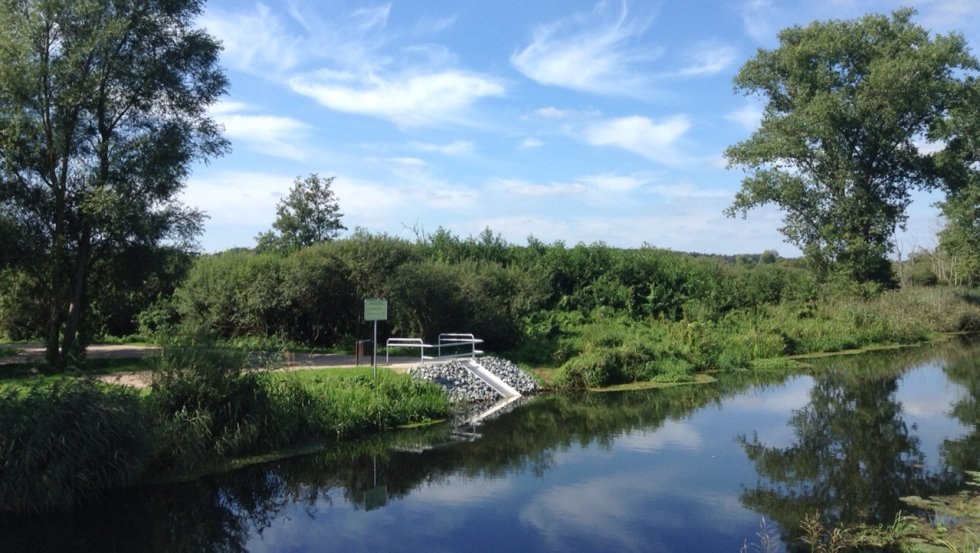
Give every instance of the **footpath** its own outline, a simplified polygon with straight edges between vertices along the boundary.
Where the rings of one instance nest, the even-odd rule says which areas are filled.
[[[371,356],[357,358],[355,355],[344,354],[294,353],[288,352],[283,355],[283,364],[275,369],[285,371],[339,367],[371,366]],[[160,347],[137,345],[116,345],[94,344],[87,347],[86,354],[89,359],[139,359],[154,355],[160,351]],[[44,360],[44,348],[42,344],[10,344],[0,343],[0,349],[14,349],[19,352],[15,355],[0,356],[0,365],[36,363]],[[122,372],[99,375],[95,377],[106,382],[126,384],[141,387],[148,386],[152,375],[146,371],[139,372]],[[391,357],[388,363],[384,362],[383,357],[379,355],[378,366],[404,372],[420,364],[418,357]]]

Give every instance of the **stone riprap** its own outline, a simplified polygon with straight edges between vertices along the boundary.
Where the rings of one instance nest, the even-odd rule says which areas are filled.
[[[465,368],[461,361],[454,360],[446,362],[428,363],[417,366],[408,372],[415,378],[431,381],[442,386],[446,389],[451,401],[459,403],[475,403],[494,402],[501,399],[495,390]],[[510,361],[490,356],[476,358],[478,363],[523,395],[530,395],[539,392],[539,386],[533,378]]]

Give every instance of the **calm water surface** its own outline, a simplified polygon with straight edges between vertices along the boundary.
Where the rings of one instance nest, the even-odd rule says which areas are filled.
[[[953,343],[942,347],[823,360],[807,375],[724,374],[717,384],[638,392],[539,397],[484,425],[454,430],[447,426],[408,432],[182,484],[121,493],[67,515],[0,528],[0,551],[237,551],[260,552],[357,551],[479,552],[580,551],[738,552],[743,545],[759,546],[759,533],[768,533],[784,551],[798,548],[797,524],[805,514],[819,509],[828,521],[893,521],[901,495],[943,493],[961,485],[961,470],[980,469],[980,347]]]

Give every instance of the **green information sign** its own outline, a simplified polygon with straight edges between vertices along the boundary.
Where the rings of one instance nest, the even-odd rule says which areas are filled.
[[[382,321],[387,320],[387,300],[383,299],[364,299],[364,321]]]

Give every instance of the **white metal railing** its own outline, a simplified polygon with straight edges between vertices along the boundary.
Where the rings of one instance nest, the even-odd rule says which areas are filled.
[[[433,346],[429,344],[425,344],[421,338],[390,338],[386,340],[385,355],[385,360],[386,364],[389,363],[389,355],[391,347],[406,348],[419,348],[420,362],[427,359],[432,359],[432,357],[424,356],[425,348],[432,348]]]
[[[483,343],[482,339],[475,338],[473,334],[465,333],[443,333],[438,336],[437,351],[437,357],[443,357],[442,350],[443,347],[455,347],[470,344],[470,350],[458,353],[453,353],[452,356],[456,357],[468,355],[472,358],[485,352],[476,349],[477,344]]]

